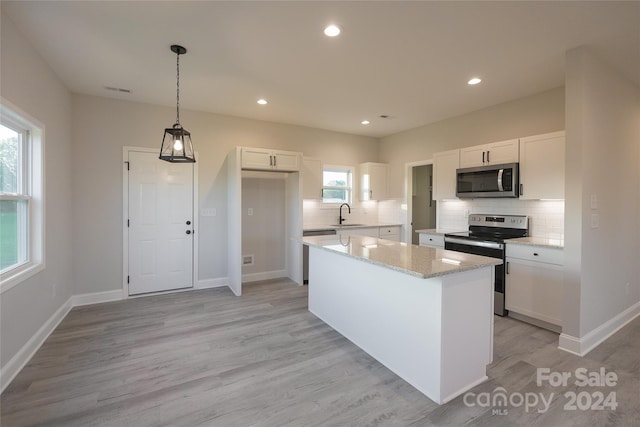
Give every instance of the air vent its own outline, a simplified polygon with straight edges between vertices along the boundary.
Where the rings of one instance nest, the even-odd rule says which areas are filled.
[[[108,86],[104,86],[104,90],[105,89],[109,91],[125,93],[131,93],[131,90],[129,89],[114,87]]]
[[[254,263],[254,256],[252,255],[244,255],[243,258],[242,265],[244,266],[249,265],[253,265]]]

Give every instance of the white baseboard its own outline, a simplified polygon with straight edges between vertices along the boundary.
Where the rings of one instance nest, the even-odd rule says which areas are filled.
[[[12,382],[15,377],[29,361],[48,337],[64,318],[73,307],[73,297],[70,297],[42,326],[0,370],[0,394]]]
[[[206,289],[220,287],[228,286],[228,278],[224,277],[222,278],[209,279],[199,280],[194,288],[195,289]]]
[[[265,280],[275,279],[284,277],[288,277],[288,274],[286,270],[277,270],[275,271],[270,271],[257,273],[245,274],[242,275],[242,281],[243,283],[247,282],[251,282]]]
[[[83,294],[73,295],[72,299],[72,303],[73,307],[115,301],[124,299],[124,290],[111,290],[113,291],[108,291],[92,293],[87,293]]]
[[[640,301],[613,318],[581,337],[575,337],[564,333],[560,335],[559,344],[558,348],[560,349],[579,356],[584,356],[634,319],[640,315]]]

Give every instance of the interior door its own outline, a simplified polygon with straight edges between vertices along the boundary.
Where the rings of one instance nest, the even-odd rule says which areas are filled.
[[[436,226],[436,201],[433,200],[433,165],[425,165],[412,168],[413,180],[412,193],[412,244],[419,245],[419,235],[414,231],[422,229],[434,229]]]
[[[194,252],[193,233],[193,189],[194,169],[192,163],[185,164],[164,162],[158,159],[157,153],[130,151],[129,156],[128,204],[129,210],[128,244],[129,295],[193,287],[193,256]]]

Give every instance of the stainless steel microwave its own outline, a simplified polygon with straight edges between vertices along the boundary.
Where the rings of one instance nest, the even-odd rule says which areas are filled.
[[[457,178],[456,183],[456,195],[460,198],[517,198],[519,195],[519,167],[518,163],[503,164],[457,169],[456,174]]]

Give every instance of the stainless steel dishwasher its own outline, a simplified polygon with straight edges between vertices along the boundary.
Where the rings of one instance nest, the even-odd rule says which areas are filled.
[[[303,283],[308,285],[309,273],[309,249],[307,245],[303,245]],[[303,237],[312,236],[332,235],[336,235],[336,229],[323,229],[321,230],[311,230],[303,231]]]

